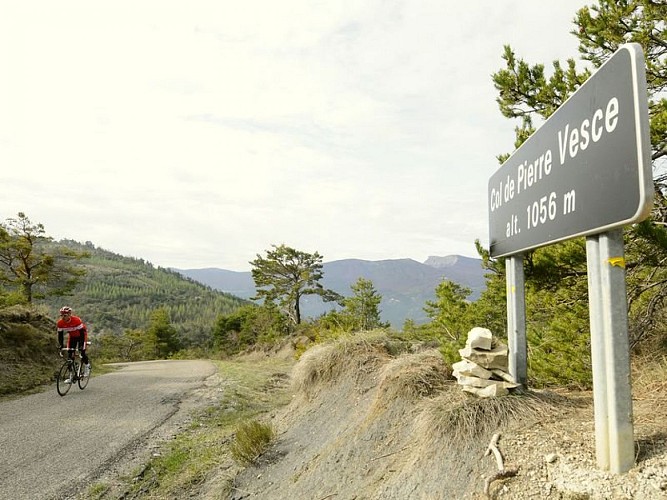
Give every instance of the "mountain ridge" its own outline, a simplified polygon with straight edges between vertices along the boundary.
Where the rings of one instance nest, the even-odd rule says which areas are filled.
[[[485,287],[484,271],[481,260],[459,255],[449,255],[444,257],[430,256],[422,263],[410,258],[388,259],[375,261],[354,258],[337,260],[323,263],[323,286],[345,296],[350,296],[352,292],[350,287],[360,278],[369,279],[382,299],[380,306],[383,321],[387,321],[394,327],[401,327],[406,320],[410,319],[418,323],[428,321],[423,308],[426,302],[435,299],[435,289],[444,278],[469,288],[472,292],[468,300],[476,300]],[[232,271],[220,268],[209,267],[198,269],[171,269],[180,274],[218,290],[246,299],[252,298],[256,292],[251,272]],[[302,302],[302,312],[305,317],[316,317],[337,307],[329,303],[325,303],[316,296],[305,296]]]

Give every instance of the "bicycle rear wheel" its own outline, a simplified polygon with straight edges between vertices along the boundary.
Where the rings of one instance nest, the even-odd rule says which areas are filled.
[[[65,396],[70,389],[72,385],[72,379],[74,378],[74,374],[69,363],[65,362],[60,369],[58,373],[56,378],[57,386],[57,391],[60,396]]]
[[[87,386],[90,376],[90,371],[92,370],[89,370],[87,375],[85,374],[86,370],[86,366],[82,361],[80,366],[81,366],[80,370],[81,374],[78,380],[78,385],[81,390],[82,390]]]

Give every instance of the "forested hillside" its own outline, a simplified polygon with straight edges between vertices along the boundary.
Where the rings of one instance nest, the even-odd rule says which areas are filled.
[[[59,307],[65,304],[69,305],[87,322],[92,335],[111,332],[122,333],[131,329],[143,329],[147,327],[152,312],[161,308],[166,310],[173,325],[186,345],[193,343],[201,339],[209,339],[216,319],[221,314],[228,314],[247,302],[240,298],[215,290],[167,269],[155,266],[141,259],[125,257],[97,247],[89,242],[82,244],[70,240],[57,242],[76,251],[85,252],[90,256],[79,261],[79,265],[85,268],[86,274],[70,296],[44,299],[38,302],[48,307],[50,316],[57,317]]]

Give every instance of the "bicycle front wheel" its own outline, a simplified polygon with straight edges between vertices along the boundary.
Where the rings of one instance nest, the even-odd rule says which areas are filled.
[[[78,379],[78,385],[81,390],[82,390],[87,386],[90,376],[90,369],[86,375],[86,369],[85,365],[82,361],[80,367],[80,375]]]
[[[65,396],[70,389],[73,382],[74,374],[69,363],[65,362],[62,366],[59,371],[56,379],[57,385],[57,391],[60,396]]]

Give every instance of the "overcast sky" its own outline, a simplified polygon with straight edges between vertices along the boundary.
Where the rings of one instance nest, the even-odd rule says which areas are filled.
[[[32,221],[44,224],[48,236],[85,242],[164,267],[189,268],[217,267],[239,271],[250,271],[249,261],[278,243],[323,256],[324,262],[348,258],[372,260],[407,258],[423,261],[429,256],[457,254],[476,257],[475,238],[488,245],[487,181],[497,167],[496,155],[512,152],[515,123],[500,116],[490,75],[503,67],[502,45],[509,44],[531,64],[577,57],[577,39],[569,33],[576,10],[591,2],[516,0],[372,0],[118,1],[3,1],[0,13],[0,221],[24,211]]]

